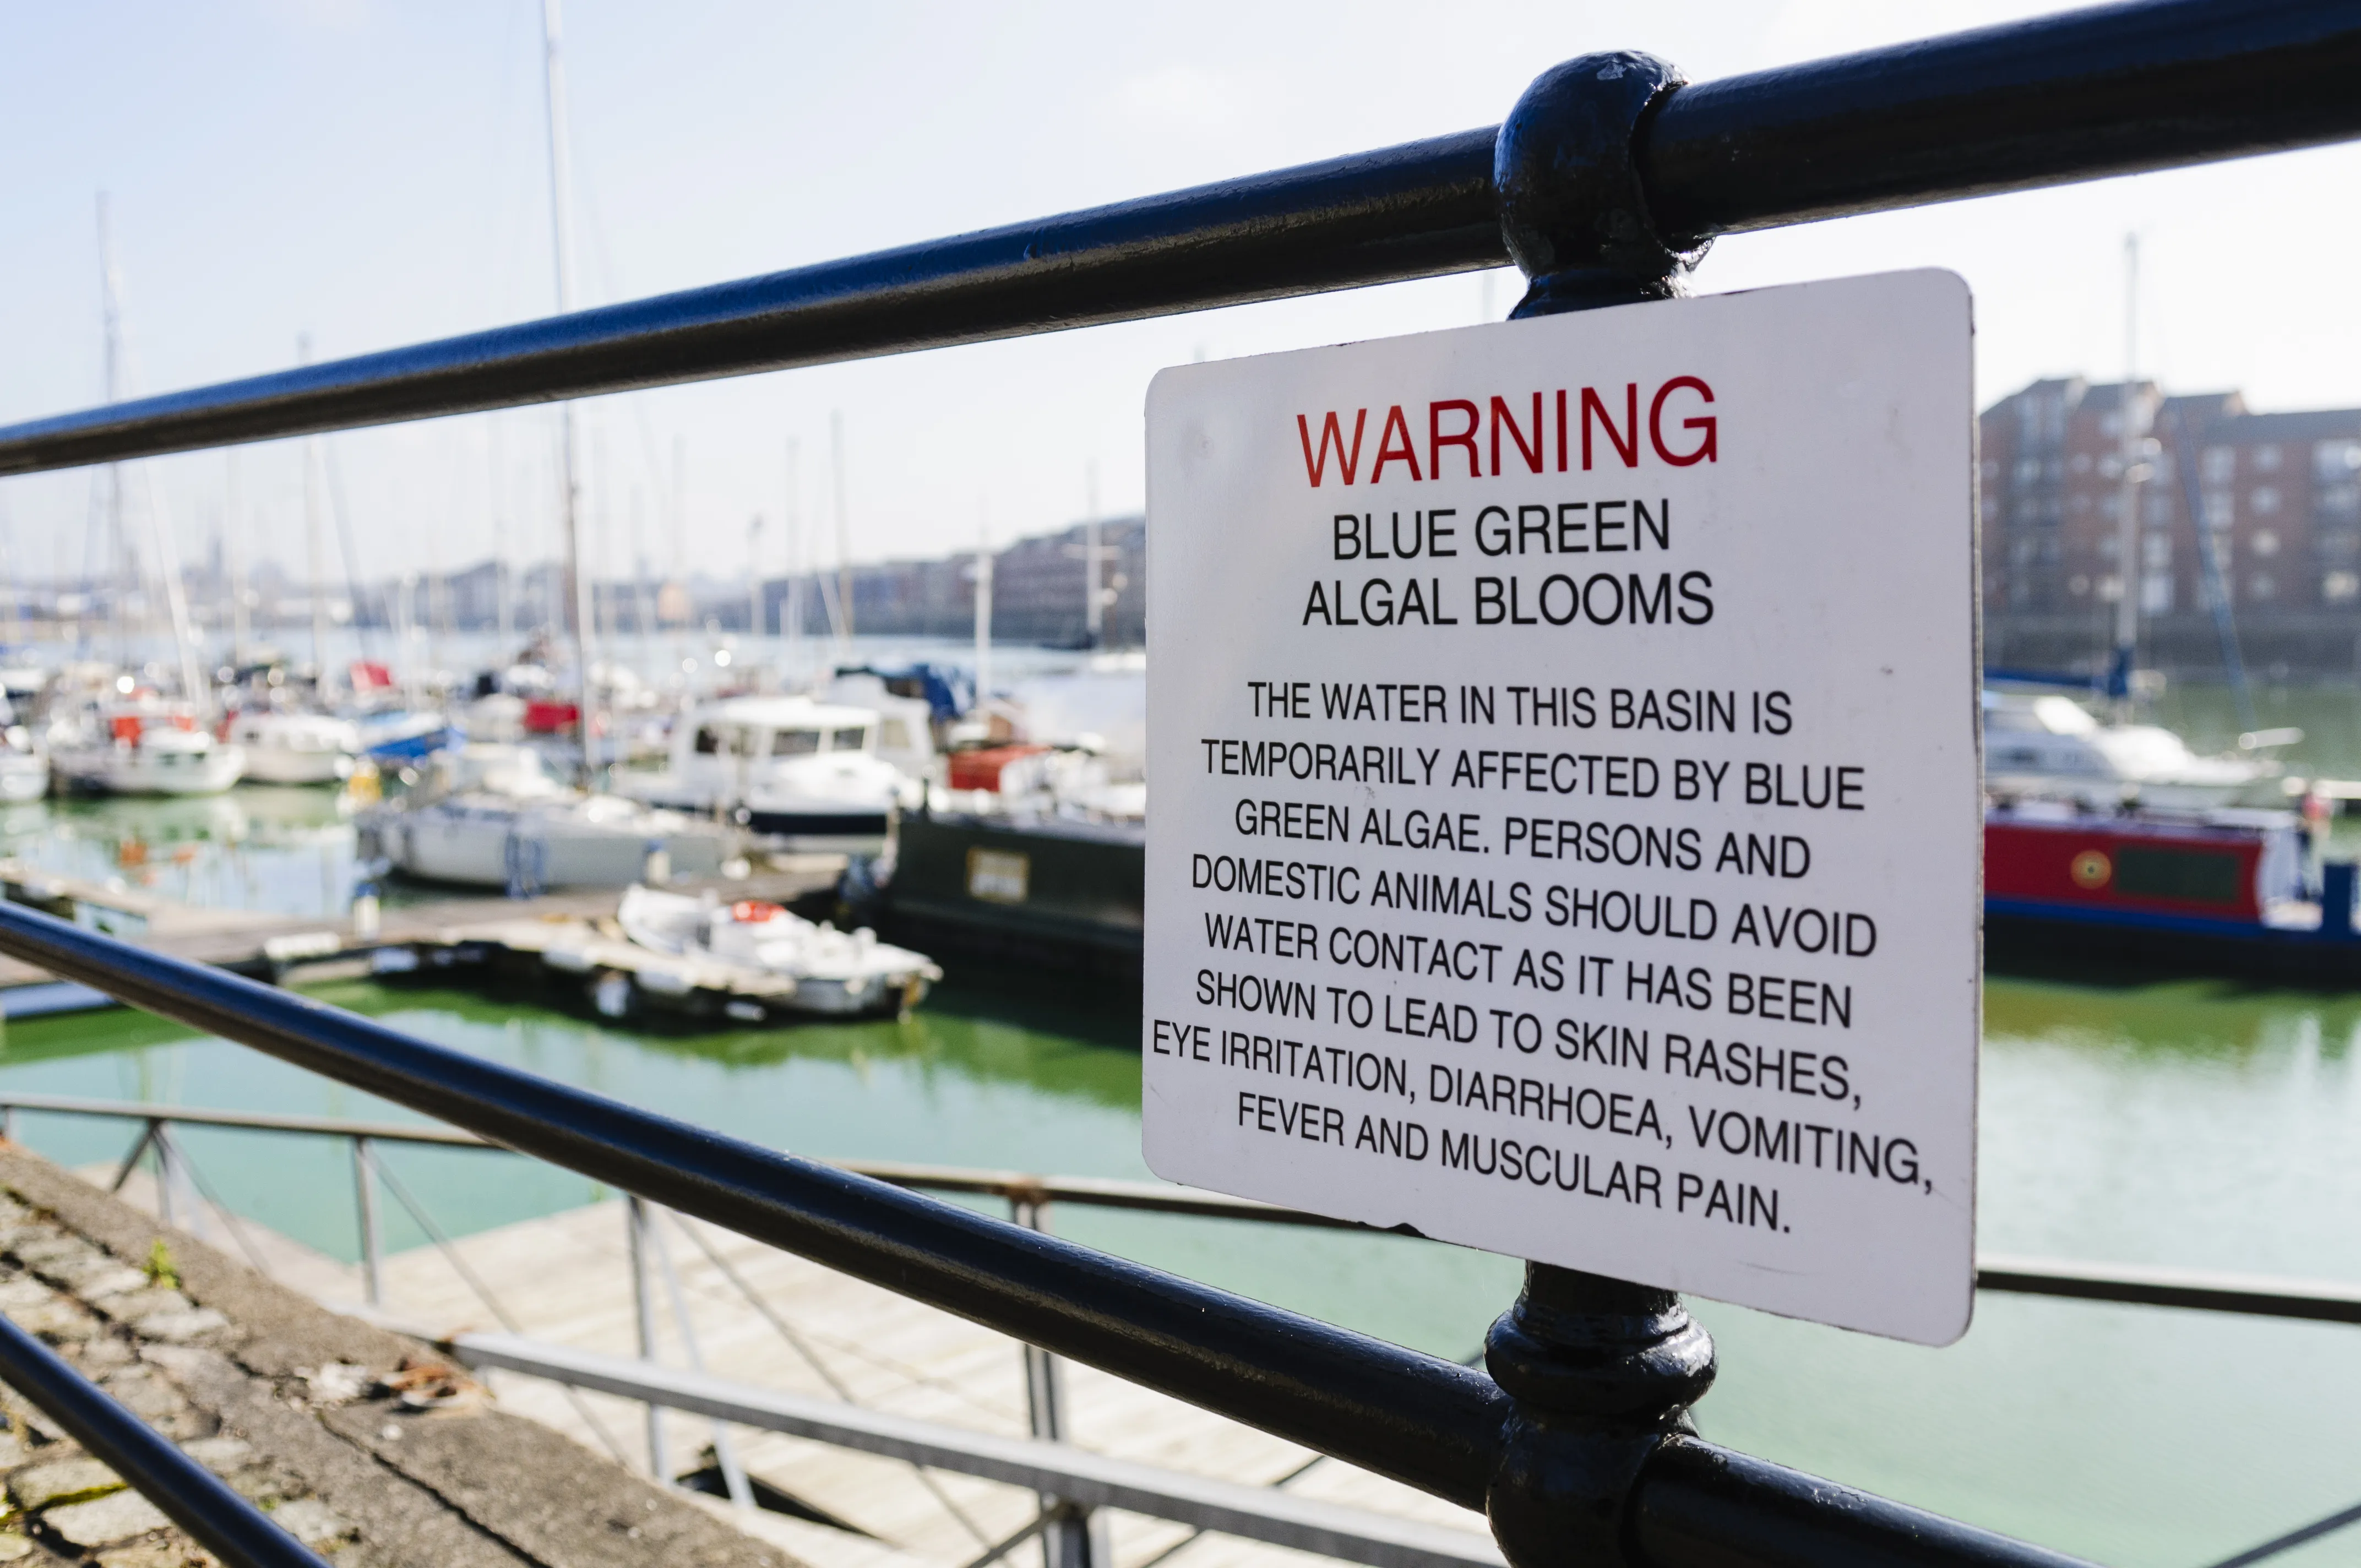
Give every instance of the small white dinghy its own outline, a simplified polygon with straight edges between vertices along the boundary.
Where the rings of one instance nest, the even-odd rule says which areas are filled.
[[[633,978],[648,992],[735,989],[702,970],[752,971],[779,985],[766,999],[774,1010],[840,1016],[914,1007],[941,977],[940,968],[922,954],[879,942],[867,927],[849,933],[802,919],[776,904],[749,900],[723,903],[713,894],[693,898],[633,884],[622,896],[616,921],[633,944],[679,964],[639,963]]]

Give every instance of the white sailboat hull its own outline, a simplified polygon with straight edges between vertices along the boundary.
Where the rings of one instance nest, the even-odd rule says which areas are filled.
[[[0,752],[0,802],[21,803],[40,799],[48,794],[50,782],[50,771],[48,759],[38,752]]]
[[[178,796],[216,795],[227,791],[243,776],[246,759],[240,747],[224,745],[200,752],[177,751],[151,752],[134,747],[114,747],[54,753],[50,763],[60,782],[74,789],[108,795]]]
[[[620,822],[597,822],[563,807],[519,807],[463,802],[443,802],[388,814],[368,825],[379,854],[395,870],[415,879],[472,886],[521,889],[628,885],[644,877],[651,846],[662,848],[675,876],[716,875],[726,855],[727,840],[720,833],[642,817]]]
[[[248,748],[245,778],[250,782],[292,785],[307,785],[339,783],[350,776],[354,764],[353,757],[343,753],[263,747]]]

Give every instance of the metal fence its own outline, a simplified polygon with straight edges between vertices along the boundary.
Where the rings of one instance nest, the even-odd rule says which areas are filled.
[[[1715,235],[2302,147],[2361,136],[2361,4],[2304,0],[2169,0],[2100,8],[1696,85],[1642,53],[1591,54],[1544,72],[1499,127],[600,310],[0,429],[1,476],[947,345],[1517,262],[1532,281],[1521,316],[1672,295]],[[1672,1293],[1540,1265],[1488,1339],[1485,1375],[1151,1270],[852,1173],[768,1151],[408,1037],[375,1024],[16,909],[0,909],[0,951],[559,1165],[1484,1512],[1510,1563],[1719,1568],[1816,1563],[2064,1563],[2057,1554],[1811,1478],[1697,1439],[1684,1414],[1713,1379],[1712,1344]],[[302,1561],[236,1500],[204,1491],[169,1451],[141,1453],[123,1414],[30,1342],[0,1338],[0,1373],[81,1432],[111,1422],[126,1476],[230,1563]],[[1050,1538],[1059,1568],[1083,1568],[1089,1532],[1062,1528]]]

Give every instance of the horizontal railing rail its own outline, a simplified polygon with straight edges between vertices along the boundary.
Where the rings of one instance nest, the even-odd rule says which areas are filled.
[[[2,476],[959,345],[1506,265],[1493,126],[1279,171],[434,342],[23,422],[0,430]],[[1676,249],[1713,236],[2304,147],[2361,135],[2361,8],[2348,0],[2166,0],[2084,10],[1674,89],[1642,126],[1632,152],[1645,208]]]
[[[1490,1539],[1478,1533],[1128,1461],[1041,1439],[998,1435],[829,1400],[754,1387],[697,1371],[672,1368],[511,1335],[467,1332],[435,1341],[463,1364],[476,1370],[500,1369],[750,1427],[1023,1487],[1087,1508],[1108,1508],[1380,1568],[1498,1568],[1502,1557]]]
[[[821,1164],[771,1151],[397,1032],[374,1021],[224,971],[148,951],[16,905],[0,904],[0,950],[206,1033],[235,1041],[533,1156],[1389,1477],[1466,1508],[1484,1511],[1514,1434],[1510,1396],[1481,1373]],[[1649,1560],[1674,1568],[1841,1560],[2063,1566],[2076,1560],[1685,1437],[1655,1447],[1631,1490],[1636,1528],[1678,1529]],[[1765,1553],[1763,1542],[1784,1540],[1836,1553],[1812,1560]],[[1648,1502],[1659,1477],[1682,1502]]]
[[[1987,1255],[1978,1261],[1976,1288],[1985,1291],[2361,1325],[2361,1284],[2167,1266]],[[1373,1231],[1356,1222],[1168,1183],[1122,1179],[1044,1175],[1005,1169],[857,1159],[821,1161],[836,1168],[909,1190],[1003,1198],[1014,1203],[1060,1204],[1308,1228]],[[410,1144],[500,1150],[500,1146],[456,1128],[0,1091],[0,1133],[9,1136],[15,1113],[31,1112]]]

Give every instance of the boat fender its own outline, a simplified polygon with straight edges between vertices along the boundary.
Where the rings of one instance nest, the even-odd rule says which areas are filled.
[[[601,971],[588,988],[593,1006],[600,1016],[611,1019],[624,1018],[630,1011],[633,986],[631,978],[622,971],[608,970]]]

